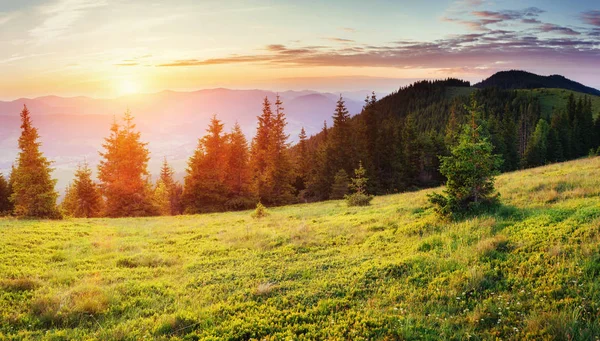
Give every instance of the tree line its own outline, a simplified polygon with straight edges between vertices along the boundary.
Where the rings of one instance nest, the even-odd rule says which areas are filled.
[[[333,126],[328,128],[325,122],[321,132],[310,137],[302,130],[295,145],[291,146],[285,129],[287,124],[283,104],[278,96],[273,104],[265,97],[254,137],[248,142],[237,123],[228,131],[215,115],[188,161],[183,184],[176,181],[172,167],[164,160],[158,180],[152,182],[147,167],[149,151],[134,123],[130,112],[125,113],[121,122],[114,121],[102,146],[97,182],[92,177],[92,171],[85,161],[79,166],[60,206],[56,205],[55,181],[50,176],[51,164],[39,150],[39,138],[26,106],[21,113],[22,123],[19,143],[20,153],[8,178],[0,177],[0,212],[28,217],[54,218],[63,215],[76,217],[173,215],[248,209],[260,202],[268,206],[344,198],[351,192],[362,195],[361,202],[370,202],[370,195],[401,192],[439,185],[448,178],[448,174],[440,171],[440,160],[452,155],[453,149],[461,143],[461,131],[472,117],[471,103],[478,103],[478,125],[484,130],[492,148],[489,152],[503,159],[500,170],[507,171],[573,159],[600,151],[600,116],[594,120],[590,97],[570,95],[564,108],[554,108],[552,115],[543,115],[539,98],[524,92],[494,88],[477,90],[466,96],[461,90],[470,89],[468,82],[450,79],[442,81],[422,81],[403,88],[379,100],[373,94],[367,97],[361,113],[351,118],[341,95],[333,114]]]

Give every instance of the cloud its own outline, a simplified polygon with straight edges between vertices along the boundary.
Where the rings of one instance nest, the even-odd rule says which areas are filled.
[[[0,13],[0,26],[1,26],[7,23],[13,19],[16,15],[15,13]]]
[[[354,40],[342,38],[336,37],[325,37],[321,39],[327,40],[332,42],[341,43],[351,43],[355,42]]]
[[[580,35],[581,33],[574,30],[570,28],[557,25],[549,23],[546,23],[540,26],[539,27],[540,31],[548,33],[550,32],[555,33],[574,36],[576,35]]]
[[[595,65],[600,55],[597,41],[585,39],[567,38],[541,38],[514,31],[502,30],[491,30],[486,32],[457,35],[431,42],[398,41],[388,45],[358,45],[347,47],[300,46],[290,47],[280,44],[269,45],[260,50],[267,53],[242,55],[233,55],[228,57],[209,59],[196,59],[180,60],[161,64],[157,66],[177,67],[245,63],[264,64],[277,67],[317,67],[321,66],[352,67],[430,68],[459,70],[456,68],[468,68],[472,70],[479,70],[497,68],[505,68],[509,65],[516,67],[536,67],[545,62],[552,63],[575,64],[581,67]]]
[[[343,31],[350,33],[356,33],[357,31],[356,29],[349,27],[341,27],[343,28],[339,28]]]
[[[589,11],[583,12],[581,15],[581,20],[582,18],[583,22],[589,25],[600,27],[600,10],[591,10]]]
[[[489,25],[496,24],[501,25],[510,22],[519,20],[523,23],[541,23],[536,18],[545,11],[536,7],[531,7],[520,10],[513,10],[491,11],[488,10],[474,11],[469,12],[474,18],[464,19],[466,18],[455,18],[446,16],[441,19],[444,21],[457,23],[467,27],[472,30],[481,31],[486,31],[490,30]]]
[[[40,7],[39,10],[45,18],[41,24],[28,32],[31,36],[39,41],[44,42],[57,38],[67,31],[73,24],[84,16],[90,9],[101,7],[107,5],[106,0],[56,0],[53,4]]]

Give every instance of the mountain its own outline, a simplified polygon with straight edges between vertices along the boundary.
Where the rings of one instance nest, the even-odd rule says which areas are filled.
[[[0,171],[7,173],[17,154],[17,142],[20,131],[19,113],[26,104],[32,115],[34,125],[39,129],[44,154],[54,161],[55,175],[59,180],[58,187],[60,191],[71,178],[76,164],[85,158],[94,166],[98,160],[103,140],[109,133],[109,128],[114,116],[119,117],[128,107],[135,117],[135,122],[142,134],[142,139],[148,143],[151,154],[150,171],[156,175],[162,159],[165,155],[180,173],[184,171],[187,160],[196,146],[198,139],[204,135],[210,118],[215,114],[224,122],[226,131],[237,121],[250,141],[254,135],[256,127],[256,116],[260,114],[264,96],[274,103],[277,93],[263,90],[235,90],[218,88],[187,92],[165,91],[153,94],[140,94],[111,99],[101,99],[85,97],[70,97],[48,96],[31,99],[23,98],[12,101],[0,101]],[[339,94],[304,91],[287,91],[279,93],[283,102],[288,123],[287,130],[294,142],[303,126],[309,135],[320,131],[326,119],[331,126],[331,119]],[[361,111],[364,98],[369,91],[342,93],[350,113],[354,115]]]
[[[587,94],[600,96],[600,90],[586,86],[560,75],[543,76],[524,71],[516,70],[498,72],[481,82],[474,85],[477,88],[485,88],[496,87],[502,89],[526,89],[549,88],[556,88],[570,90]]]

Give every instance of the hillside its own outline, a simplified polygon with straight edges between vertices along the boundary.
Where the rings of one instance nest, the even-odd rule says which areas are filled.
[[[157,218],[68,220],[60,222],[1,220],[0,258],[0,339],[198,340],[303,339],[363,340],[372,339],[559,339],[591,340],[600,336],[600,229],[600,158],[581,160],[501,175],[497,180],[504,206],[494,213],[455,223],[440,223],[428,208],[426,196],[431,190],[375,198],[370,208],[347,208],[341,200],[271,209],[269,217],[254,221],[247,212]]]
[[[550,88],[564,89],[593,95],[600,96],[600,90],[588,87],[559,75],[543,76],[524,71],[516,70],[498,72],[481,82],[474,85],[477,88],[483,88],[496,87],[502,89],[527,89]]]
[[[543,89],[538,89],[520,90],[518,91],[530,95],[531,95],[539,99],[543,115],[549,116],[554,113],[556,109],[561,109],[566,108],[568,98],[572,93],[577,98],[587,95],[586,94],[570,90],[560,89],[552,89],[547,88]],[[592,111],[595,117],[600,113],[600,96],[592,95],[588,95],[592,101]]]

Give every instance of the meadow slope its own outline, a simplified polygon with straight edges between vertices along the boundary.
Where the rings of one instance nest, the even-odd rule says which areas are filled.
[[[455,223],[438,222],[427,202],[429,190],[374,198],[372,207],[348,208],[342,200],[269,209],[270,216],[256,221],[248,212],[132,219],[77,219],[61,221],[34,221],[0,220],[0,339],[14,340],[250,340],[309,340],[482,339],[524,340],[529,339],[594,340],[600,337],[600,158],[591,158],[502,175],[497,179],[503,205],[498,211]]]

